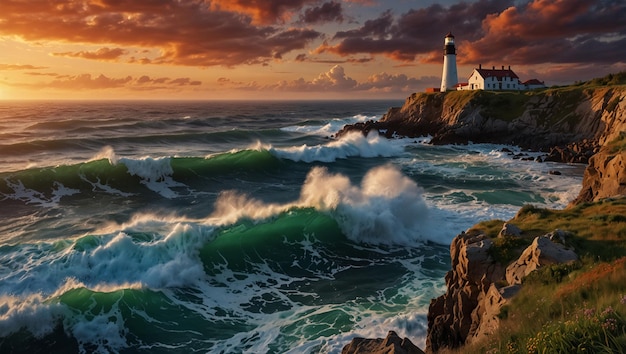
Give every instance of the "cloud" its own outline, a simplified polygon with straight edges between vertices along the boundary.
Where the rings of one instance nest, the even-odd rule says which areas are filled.
[[[420,79],[410,78],[403,74],[395,74],[381,73],[372,75],[361,83],[347,75],[344,68],[340,65],[335,65],[328,71],[320,74],[312,80],[306,80],[302,78],[290,81],[282,81],[274,84],[266,85],[259,85],[254,82],[236,82],[224,77],[218,79],[219,84],[226,87],[242,90],[253,91],[308,92],[371,92],[404,93],[422,90],[426,87],[439,85],[440,77],[425,77]]]
[[[127,51],[121,48],[115,48],[111,49],[106,47],[91,52],[87,51],[71,52],[56,53],[52,53],[52,55],[57,56],[80,58],[96,60],[109,61],[116,61],[123,55],[127,54]]]
[[[39,66],[30,65],[8,64],[4,64],[0,63],[0,71],[4,71],[23,70],[33,70],[46,69],[49,67]]]
[[[89,1],[85,0],[70,0],[60,3],[41,0],[26,1],[20,0],[3,0],[0,15],[0,35],[18,36],[27,41],[60,41],[69,43],[114,45],[118,47],[135,47],[156,49],[161,53],[155,56],[147,56],[134,62],[199,66],[232,66],[246,64],[267,64],[282,57],[287,52],[304,49],[310,42],[322,36],[320,32],[306,28],[285,28],[256,24],[255,19],[265,23],[299,9],[306,4],[317,2],[310,0],[228,0],[207,2],[199,0],[188,1],[158,0],[127,2],[116,0]],[[59,54],[108,60],[117,54],[122,55],[117,48],[106,51],[66,53]],[[244,13],[234,12],[238,9]]]
[[[332,39],[319,46],[315,53],[331,53],[342,56],[347,56],[359,53],[380,54],[398,61],[408,62],[422,56],[428,56],[430,52],[437,51],[440,55],[445,33],[450,30],[461,33],[466,40],[478,40],[482,34],[481,21],[490,14],[500,12],[513,4],[513,0],[480,0],[472,3],[463,2],[447,7],[436,4],[427,7],[409,11],[397,17],[390,11],[386,11],[376,18],[365,21],[359,28],[337,32]]]
[[[193,80],[193,81],[189,78],[178,78],[173,80],[172,80],[168,83],[172,85],[183,86],[196,86],[201,85],[201,81]]]
[[[441,63],[444,32],[452,31],[457,37],[457,61],[461,64],[498,63],[515,64],[570,63],[612,63],[625,61],[624,50],[626,46],[626,2],[614,0],[532,0],[528,1],[498,0],[480,0],[475,2],[459,2],[447,7],[437,4],[409,11],[397,16],[390,11],[384,12],[376,18],[365,21],[360,27],[351,30],[337,32],[331,40],[326,41],[315,50],[316,54],[331,53],[344,57],[362,53],[383,55],[401,62]]]
[[[359,84],[358,89],[368,91],[393,92],[415,92],[417,87],[418,88],[437,86],[440,81],[440,77],[436,76],[424,77],[420,79],[410,78],[403,74],[396,74],[394,75],[385,73],[373,74],[363,83]]]
[[[284,22],[287,20],[306,5],[316,3],[320,0],[213,0],[211,3],[214,9],[216,9],[241,13],[251,16],[254,22],[258,24],[269,24],[279,22]]]
[[[127,84],[132,81],[132,77],[128,76],[124,78],[109,78],[102,74],[96,77],[93,77],[89,74],[80,74],[82,75],[71,76],[66,79],[58,79],[43,85],[46,87],[61,89],[68,89],[72,90],[81,89],[104,89],[124,87]]]
[[[320,6],[306,9],[300,17],[300,21],[307,24],[317,24],[327,22],[343,22],[344,18],[343,15],[343,11],[341,3],[332,1],[323,4]]]
[[[484,33],[481,38],[463,43],[461,62],[503,62],[514,64],[570,63],[604,63],[625,62],[624,49],[626,45],[626,5],[623,1],[605,0],[534,0],[485,17],[482,27]]]
[[[294,61],[299,62],[306,62],[321,63],[334,64],[351,63],[362,64],[370,62],[374,60],[374,57],[351,58],[342,59],[338,60],[320,59],[316,58],[311,58],[306,54],[302,53],[297,55],[294,59]]]
[[[176,89],[185,86],[200,86],[202,81],[192,80],[189,78],[179,78],[171,79],[166,77],[156,78],[151,78],[145,75],[137,78],[130,76],[114,78],[101,74],[97,76],[92,76],[91,74],[69,75],[51,74],[36,74],[39,76],[51,76],[56,78],[52,81],[35,83],[4,83],[12,86],[25,87],[33,89],[44,89],[51,88],[65,90],[92,90],[115,89],[126,89],[143,91],[150,90],[159,90]]]

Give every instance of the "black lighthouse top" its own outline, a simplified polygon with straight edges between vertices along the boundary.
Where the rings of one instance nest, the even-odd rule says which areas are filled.
[[[444,42],[444,56],[447,55],[456,55],[455,49],[454,38],[453,34],[450,31],[446,36]]]

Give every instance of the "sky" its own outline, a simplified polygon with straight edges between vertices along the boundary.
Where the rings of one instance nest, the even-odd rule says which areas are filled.
[[[626,70],[626,1],[622,0],[342,0],[0,0],[0,99],[198,99],[403,99],[410,94],[441,85],[444,35],[452,31],[456,41],[459,82],[466,82],[474,67],[510,66],[522,81],[534,78],[544,81],[547,86],[569,84]]]

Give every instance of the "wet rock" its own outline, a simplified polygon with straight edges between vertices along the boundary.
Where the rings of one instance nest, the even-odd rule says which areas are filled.
[[[395,331],[389,331],[386,338],[369,339],[361,338],[355,338],[342,349],[342,354],[425,354],[422,350],[416,346],[407,338],[400,338]]]

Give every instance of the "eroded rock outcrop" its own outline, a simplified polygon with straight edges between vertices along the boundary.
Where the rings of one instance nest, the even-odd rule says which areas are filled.
[[[355,338],[342,349],[342,354],[425,354],[422,350],[416,346],[407,338],[400,338],[395,331],[389,331],[386,338],[369,339],[361,338]]]
[[[482,91],[453,91],[442,93],[416,93],[407,98],[402,107],[391,108],[380,121],[345,126],[336,136],[355,130],[366,132],[376,130],[388,137],[396,135],[412,137],[432,135],[432,144],[466,143],[471,141],[477,143],[482,142],[508,144],[539,151],[549,152],[548,159],[552,161],[575,162],[585,163],[601,145],[614,139],[622,131],[626,131],[626,85],[594,88],[572,88],[568,90],[547,90],[543,92],[515,93],[498,93]]]
[[[574,262],[578,259],[577,254],[572,250],[566,247],[562,244],[553,242],[548,235],[535,238],[530,246],[524,250],[520,257],[506,268],[506,279],[509,284],[521,284],[524,277],[536,270],[544,266],[555,264]]]
[[[626,151],[615,147],[610,144],[601,149],[598,153],[591,158],[587,167],[584,173],[583,184],[579,196],[569,205],[575,205],[581,203],[598,201],[607,198],[617,196],[626,195]],[[622,144],[626,139],[626,133],[614,140],[616,145]]]
[[[482,234],[475,232],[462,233],[453,240],[451,246],[452,269],[445,276],[447,290],[445,294],[431,301],[428,316],[428,328],[426,351],[435,353],[443,349],[457,348],[468,343],[481,340],[498,330],[500,309],[515,295],[520,288],[523,278],[535,270],[548,265],[576,261],[577,255],[562,244],[552,240],[561,240],[566,233],[556,230],[550,234],[535,238],[530,246],[523,250],[519,258],[508,266],[494,261],[489,251],[494,242]],[[503,227],[503,237],[518,237],[522,232],[513,225],[509,224]]]
[[[450,248],[452,264],[452,269],[446,275],[447,293],[431,301],[428,316],[427,351],[435,352],[443,348],[455,348],[465,343],[467,339],[475,336],[487,306],[482,304],[487,297],[487,292],[494,282],[504,278],[504,267],[493,260],[488,251],[494,242],[483,234],[467,233],[462,233],[453,240]],[[501,301],[490,298],[487,302],[491,303]]]

